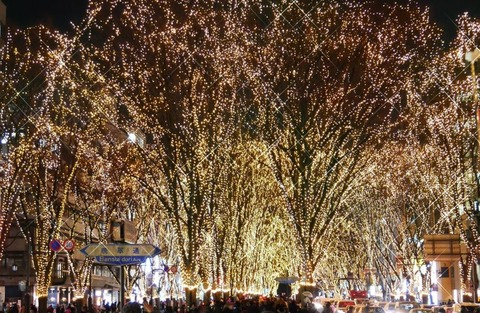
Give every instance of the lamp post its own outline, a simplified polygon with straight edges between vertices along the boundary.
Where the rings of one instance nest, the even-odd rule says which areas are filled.
[[[26,286],[25,281],[22,280],[18,282],[18,287],[21,292],[22,292],[22,297]],[[18,265],[14,263],[11,268],[14,273],[17,273],[18,269]],[[23,302],[23,298],[22,300],[22,304],[24,304]]]
[[[31,243],[28,243],[28,252],[26,256],[27,258],[26,277],[26,286],[24,298],[25,298],[25,304],[26,312],[30,312],[30,302],[31,296],[30,291],[30,278],[31,260],[32,250]]]
[[[28,312],[30,308],[30,261],[31,249],[31,245],[28,245],[27,261],[26,268],[26,279],[19,282],[19,288],[22,293],[23,298],[22,302],[25,306],[26,311]],[[18,270],[18,265],[14,263],[13,265],[12,263],[12,270],[15,274]]]

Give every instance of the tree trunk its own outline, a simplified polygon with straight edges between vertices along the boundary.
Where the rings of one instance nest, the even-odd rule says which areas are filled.
[[[196,306],[196,302],[197,288],[192,288],[194,289],[189,288],[185,288],[185,294],[187,310],[194,305]]]
[[[77,310],[77,312],[81,312],[82,307],[87,303],[84,302],[84,298],[76,298],[74,301],[75,306]]]
[[[38,313],[46,313],[47,311],[47,304],[48,296],[40,296],[42,297],[38,297]]]

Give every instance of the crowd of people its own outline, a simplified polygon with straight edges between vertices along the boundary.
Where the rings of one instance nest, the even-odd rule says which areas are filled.
[[[169,303],[161,302],[159,307],[154,307],[154,312],[163,313],[230,313],[311,313],[315,312],[314,306],[301,306],[293,299],[278,297],[255,297],[257,298],[241,299],[235,300],[231,298],[224,300],[222,299],[209,302],[202,302],[198,305],[192,305],[188,307],[186,304],[177,302]]]
[[[304,305],[300,306],[294,299],[288,299],[281,297],[255,297],[257,298],[241,299],[234,300],[233,298],[215,300],[187,306],[185,302],[179,301],[168,301],[155,303],[144,300],[143,303],[133,302],[129,302],[123,306],[122,312],[120,312],[118,305],[116,303],[110,304],[103,304],[99,307],[94,307],[90,309],[85,305],[78,309],[73,304],[53,306],[49,305],[46,313],[315,313],[315,310],[313,306]],[[2,313],[38,313],[38,309],[32,304],[29,312],[27,312],[23,305],[20,309],[16,303],[4,304]]]
[[[37,313],[38,311],[37,307],[33,304],[31,304],[29,310],[26,309],[25,305],[21,305],[20,309],[16,302],[8,303],[4,302],[0,308],[0,312],[7,313]]]

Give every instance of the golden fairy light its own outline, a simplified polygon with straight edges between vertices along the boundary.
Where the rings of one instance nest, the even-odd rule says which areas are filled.
[[[253,1],[210,1],[199,3],[168,0],[104,1],[90,1],[86,18],[67,35],[40,27],[10,32],[1,52],[3,103],[0,113],[2,137],[8,142],[9,151],[3,178],[1,223],[11,223],[15,208],[36,219],[35,243],[43,254],[35,258],[39,295],[45,297],[56,254],[46,248],[50,239],[72,232],[66,225],[86,223],[85,234],[74,234],[84,243],[108,241],[109,233],[102,224],[115,217],[134,220],[139,232],[139,241],[154,243],[166,248],[164,258],[180,267],[181,282],[193,293],[196,289],[261,292],[275,289],[275,278],[286,274],[300,276],[302,284],[331,286],[339,276],[353,271],[361,277],[363,269],[374,265],[385,278],[390,272],[386,263],[395,261],[381,252],[388,248],[393,255],[405,252],[410,259],[421,250],[405,237],[390,234],[386,216],[397,223],[411,238],[439,228],[428,226],[429,205],[439,199],[442,228],[461,233],[463,220],[449,221],[450,214],[461,215],[459,202],[467,202],[468,185],[449,193],[454,180],[464,182],[472,168],[464,168],[468,141],[470,111],[461,112],[460,94],[468,93],[468,79],[457,76],[453,53],[443,53],[439,30],[429,20],[429,11],[414,4],[378,6],[360,3],[305,3],[285,1],[259,4]],[[71,270],[78,278],[78,295],[86,288],[87,275],[81,276],[81,266],[91,268],[91,259]],[[131,289],[141,272],[138,268],[127,283]],[[465,42],[455,42],[454,52],[467,48]],[[443,156],[433,167],[428,164],[436,154]],[[479,242],[471,241],[468,247],[476,251]],[[463,16],[462,22],[477,25]],[[443,174],[455,174],[450,181]],[[352,245],[366,247],[361,252]]]

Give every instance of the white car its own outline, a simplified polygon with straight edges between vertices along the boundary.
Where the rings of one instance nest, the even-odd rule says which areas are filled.
[[[434,306],[431,308],[433,313],[439,313],[441,308],[442,309],[443,309],[445,313],[451,313],[453,312],[453,308],[450,306],[440,305],[442,306]]]
[[[464,303],[456,303],[452,305],[453,310],[453,313],[473,313],[478,311],[479,309],[480,311],[480,304],[478,303],[462,302]]]
[[[364,312],[367,313],[385,313],[384,308],[380,306],[372,305],[368,305],[367,307],[366,305]]]
[[[395,311],[395,307],[396,303],[394,302],[388,302],[383,306],[386,313],[394,313]]]
[[[433,313],[432,309],[430,308],[414,308],[410,310],[409,313]]]
[[[395,313],[410,313],[408,312],[412,309],[420,308],[420,304],[416,302],[408,301],[400,301],[395,303]]]
[[[318,313],[322,313],[326,303],[329,302],[331,303],[333,311],[335,312],[336,302],[337,304],[339,300],[340,301],[344,299],[330,298],[316,298],[313,300],[313,304],[315,308]]]

